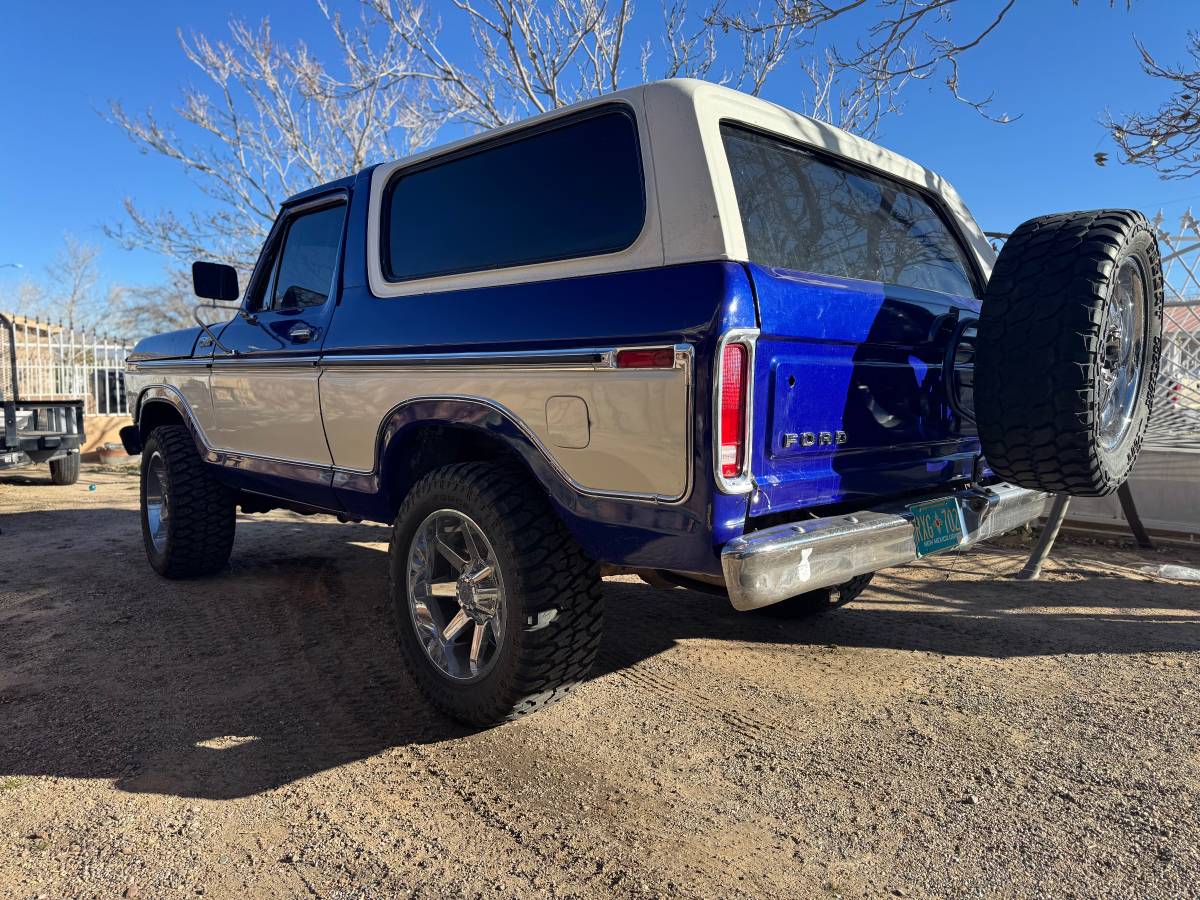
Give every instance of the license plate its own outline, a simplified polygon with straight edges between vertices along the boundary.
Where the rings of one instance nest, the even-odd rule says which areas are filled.
[[[918,557],[922,557],[957,547],[963,542],[964,529],[961,511],[956,498],[946,498],[913,505],[908,508],[913,517],[915,547]]]

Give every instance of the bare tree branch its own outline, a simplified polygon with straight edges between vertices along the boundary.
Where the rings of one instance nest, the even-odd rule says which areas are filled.
[[[318,61],[303,43],[290,49],[277,45],[266,20],[255,29],[235,20],[230,25],[230,41],[213,41],[204,35],[180,36],[181,49],[206,80],[206,88],[188,87],[174,112],[184,131],[164,125],[152,112],[133,116],[118,102],[110,103],[109,118],[143,151],[179,162],[209,201],[206,209],[182,218],[171,212],[147,213],[131,198],[126,200],[127,221],[107,231],[127,246],[151,249],[179,260],[203,256],[230,263],[247,272],[285,197],[315,184],[351,174],[372,161],[405,154],[431,141],[441,123],[427,102],[433,95],[417,81],[404,43],[387,29],[379,29],[368,6],[363,6],[358,24],[351,26],[321,3],[339,52],[336,70]]]
[[[1125,162],[1149,167],[1167,179],[1184,178],[1200,172],[1200,33],[1189,32],[1187,49],[1190,59],[1185,64],[1170,66],[1159,63],[1141,42],[1137,42],[1144,72],[1170,90],[1170,96],[1153,113],[1133,113],[1117,118],[1107,114],[1104,123],[1118,145]]]
[[[52,309],[68,329],[93,327],[100,315],[95,290],[99,278],[98,267],[99,249],[95,246],[79,240],[72,234],[66,233],[63,237],[63,246],[52,262],[46,267],[46,286],[44,290],[48,309]]]
[[[110,289],[106,304],[106,326],[119,336],[132,337],[193,326],[194,322],[192,314],[196,301],[192,288],[190,271],[174,267],[168,271],[166,279],[162,283],[147,285],[115,286]]]
[[[944,81],[952,96],[993,121],[1004,124],[1014,120],[1010,115],[991,113],[992,95],[979,99],[967,98],[960,90],[959,59],[991,36],[1015,5],[1016,0],[992,0],[983,24],[961,35],[954,33],[953,11],[967,8],[962,0],[845,0],[841,3],[824,0],[776,0],[769,14],[729,14],[721,3],[710,17],[722,28],[763,40],[771,36],[780,42],[785,54],[799,45],[809,46],[823,27],[840,18],[852,23],[866,36],[847,49],[830,42],[805,63],[812,86],[811,107],[818,115],[846,111],[847,120],[833,123],[864,134],[873,135],[882,119],[899,109],[898,95],[911,80],[923,80],[944,72]],[[827,102],[828,89],[839,86],[838,94],[846,98],[831,109]],[[977,2],[970,4],[972,12],[983,5]]]

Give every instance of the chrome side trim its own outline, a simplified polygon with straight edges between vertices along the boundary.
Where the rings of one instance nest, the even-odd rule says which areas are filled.
[[[746,494],[754,489],[752,469],[754,397],[754,383],[756,343],[761,330],[754,328],[737,328],[727,331],[718,342],[713,360],[712,422],[712,452],[713,472],[718,489],[725,494]],[[720,461],[720,410],[722,387],[722,362],[724,349],[730,343],[740,343],[747,348],[746,429],[744,468],[742,474],[731,480],[722,475]]]
[[[311,368],[317,365],[319,357],[315,355],[298,356],[252,357],[211,357],[140,361],[128,360],[127,369],[134,372],[145,369],[162,370],[203,367],[227,371],[245,369],[256,369],[265,367],[280,368]]]
[[[225,370],[243,368],[276,367],[280,368],[318,366],[322,368],[359,367],[430,367],[463,366],[568,368],[590,370],[617,369],[617,355],[621,350],[648,349],[669,346],[677,353],[674,368],[681,368],[686,364],[681,355],[691,353],[691,344],[658,344],[623,345],[618,347],[551,350],[440,353],[360,353],[350,354],[247,356],[230,357],[222,356],[152,360],[127,360],[127,367],[134,371],[141,369],[168,369],[180,367],[211,367]]]
[[[144,369],[163,369],[205,367],[211,366],[212,357],[160,359],[137,360],[131,356],[126,359],[126,368],[131,371],[136,371]]]
[[[755,532],[730,541],[722,551],[722,566],[731,603],[738,611],[763,607],[814,590],[839,585],[858,575],[912,562],[917,558],[911,515],[904,506],[890,506],[882,509],[781,525]],[[964,548],[1004,533],[1040,517],[1050,495],[1005,484],[968,490],[957,495],[964,516]]]
[[[226,371],[247,369],[274,368],[312,368],[318,364],[319,355],[297,355],[295,356],[251,357],[247,356],[227,357],[216,356],[212,358],[212,369]]]
[[[607,351],[587,350],[557,352],[551,351],[496,353],[426,354],[365,354],[331,355],[321,358],[320,365],[325,368],[364,367],[498,366],[529,367],[534,366],[593,369],[606,366]]]
[[[324,368],[337,368],[346,366],[415,367],[472,366],[571,368],[591,370],[616,369],[616,356],[621,350],[663,347],[662,343],[608,348],[584,348],[563,350],[507,351],[448,353],[394,353],[327,355],[321,357],[318,364]],[[684,363],[680,358],[680,353],[690,353],[691,345],[677,344],[672,347],[676,352],[675,368],[682,368]]]

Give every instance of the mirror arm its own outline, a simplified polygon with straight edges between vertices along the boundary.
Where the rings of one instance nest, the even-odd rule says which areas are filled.
[[[237,351],[226,347],[220,342],[216,334],[207,323],[202,320],[200,316],[200,311],[205,308],[210,308],[228,311],[228,307],[223,307],[215,303],[199,303],[194,306],[193,311],[193,318],[216,347],[227,354],[237,356]]]

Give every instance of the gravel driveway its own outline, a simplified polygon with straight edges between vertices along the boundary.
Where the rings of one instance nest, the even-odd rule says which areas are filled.
[[[858,602],[822,618],[789,622],[734,612],[719,598],[610,578],[605,642],[595,675],[571,700],[516,724],[474,734],[429,712],[400,667],[383,609],[386,529],[282,513],[241,519],[231,570],[221,577],[172,584],[155,577],[145,563],[138,530],[136,477],[86,468],[80,485],[54,488],[35,471],[0,482],[0,895],[17,897],[387,897],[727,897],[1200,896],[1200,587],[1137,574],[1144,562],[1200,564],[1200,552],[1139,553],[1103,545],[1063,544],[1041,583],[1005,579],[1023,560],[1019,541],[884,573]]]

